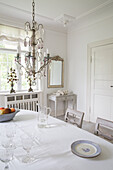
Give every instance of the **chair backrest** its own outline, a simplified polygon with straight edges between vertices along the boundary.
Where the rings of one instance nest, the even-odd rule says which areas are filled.
[[[94,134],[104,137],[106,139],[107,139],[112,142],[113,140],[113,121],[108,121],[110,120],[103,119],[99,117],[97,117],[95,128]]]
[[[73,123],[71,124],[76,124],[80,129],[82,126],[84,114],[83,112],[78,111],[67,108],[65,115],[65,118],[64,118],[66,122]]]

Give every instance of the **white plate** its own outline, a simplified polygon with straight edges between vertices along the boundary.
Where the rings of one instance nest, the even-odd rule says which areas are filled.
[[[84,140],[80,140],[78,141],[74,141],[76,142],[72,143],[71,148],[72,152],[78,156],[86,158],[90,158],[98,156],[101,152],[101,149],[99,145],[91,141]]]

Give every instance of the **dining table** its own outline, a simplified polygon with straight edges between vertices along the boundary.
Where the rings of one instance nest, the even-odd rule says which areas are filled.
[[[20,110],[11,121],[5,122],[0,123],[0,131],[3,127],[9,127],[10,129],[11,124],[14,124],[15,129],[14,144],[15,145],[14,150],[14,154],[13,158],[9,163],[9,170],[113,170],[113,144],[89,132],[77,127],[73,125],[58,119],[51,116],[48,116],[47,126],[43,127],[39,127],[38,124],[38,112],[26,110]],[[89,158],[84,158],[73,153],[71,149],[71,145],[75,142],[81,140],[91,141],[99,145],[101,149],[101,152],[98,156]],[[32,146],[30,150],[30,156],[32,161],[26,163],[21,160],[25,156],[26,152],[23,148],[21,142],[21,136],[25,136],[24,135],[28,136],[29,138],[33,140],[33,142]],[[4,169],[4,163],[0,161],[0,170]],[[0,143],[2,140],[2,133],[0,133]],[[1,143],[0,146],[1,148]]]

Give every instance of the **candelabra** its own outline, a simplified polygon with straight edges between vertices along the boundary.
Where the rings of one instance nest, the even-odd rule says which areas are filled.
[[[8,73],[8,77],[7,80],[8,78],[8,83],[10,83],[11,87],[10,93],[15,93],[15,90],[13,89],[14,85],[14,81],[17,82],[18,80],[16,75],[15,68],[14,70],[11,66],[10,71],[10,73]]]

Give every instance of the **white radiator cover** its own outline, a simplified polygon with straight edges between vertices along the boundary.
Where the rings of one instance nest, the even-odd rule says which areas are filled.
[[[36,111],[37,111],[37,105],[35,104],[40,103],[41,98],[41,94],[43,94],[39,91],[35,91],[37,92],[19,92],[11,94],[9,92],[8,94],[4,93],[5,94],[1,93],[0,96],[0,107],[16,108],[21,109]]]

